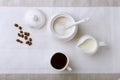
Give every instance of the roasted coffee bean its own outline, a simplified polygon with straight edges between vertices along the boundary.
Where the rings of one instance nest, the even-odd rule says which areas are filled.
[[[26,45],[27,43],[30,47],[32,44],[32,42],[28,41],[26,41]]]
[[[17,39],[15,40],[18,42],[21,40]]]
[[[22,38],[24,38],[24,35],[20,33],[18,33],[18,36]]]
[[[14,24],[15,27],[18,27],[18,24]]]
[[[18,36],[21,37],[21,35],[22,34],[18,33]]]
[[[23,38],[24,36],[22,33],[21,37]]]
[[[25,34],[23,35],[30,36],[30,33],[26,32],[23,33]]]
[[[24,32],[24,35],[27,35],[27,32]]]
[[[27,40],[29,38],[26,36],[24,36],[24,39]]]
[[[16,39],[17,42],[22,43],[24,42],[19,39]]]
[[[27,33],[27,36],[30,36],[30,33]]]
[[[23,33],[23,31],[20,31],[20,33]]]
[[[20,41],[20,43],[23,43],[23,41]]]
[[[32,42],[29,42],[29,46],[33,45],[32,44]]]
[[[26,44],[29,44],[31,42],[27,41],[26,40]]]
[[[23,34],[19,33],[18,32],[18,36],[23,38],[25,36]]]
[[[20,25],[19,27],[20,31],[22,28]]]
[[[32,38],[29,38],[29,41],[32,41]]]

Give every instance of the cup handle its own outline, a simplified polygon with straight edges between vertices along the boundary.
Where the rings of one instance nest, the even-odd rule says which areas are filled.
[[[68,66],[67,69],[67,70],[71,72],[72,70],[72,68]]]
[[[103,47],[101,46],[107,46],[107,44],[106,43],[101,41],[100,43],[99,41],[99,46]]]

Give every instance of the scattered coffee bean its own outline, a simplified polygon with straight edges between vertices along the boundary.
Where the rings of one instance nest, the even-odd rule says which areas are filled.
[[[27,36],[30,36],[30,33],[27,33]]]
[[[24,32],[24,35],[27,35],[27,32]]]
[[[18,33],[18,36],[21,37],[21,35],[22,34]]]
[[[15,40],[18,42],[21,40],[17,39]]]
[[[19,39],[16,39],[17,42],[22,43],[24,42]]]
[[[23,33],[23,31],[20,31],[20,33]]]
[[[20,25],[19,27],[20,31],[22,28]]]
[[[23,33],[25,34],[23,35],[30,36],[30,33],[26,32]]]
[[[32,42],[28,41],[26,41],[26,45],[27,43],[30,47],[32,44]]]
[[[14,24],[15,27],[18,27],[18,24]]]
[[[29,44],[31,42],[27,41],[26,40],[26,44]]]
[[[23,38],[24,36],[22,33],[21,37]]]
[[[23,34],[19,33],[18,32],[18,36],[23,38],[25,36]]]
[[[26,36],[24,36],[24,39],[27,40],[29,38]]]
[[[23,41],[20,41],[20,43],[23,43]]]
[[[29,45],[30,46],[33,44],[30,42]]]
[[[29,41],[32,41],[32,38],[29,38]]]

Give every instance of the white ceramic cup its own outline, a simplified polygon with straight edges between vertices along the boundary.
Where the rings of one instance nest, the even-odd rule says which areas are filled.
[[[61,13],[57,15],[56,15],[51,19],[50,24],[50,30],[54,36],[60,40],[64,41],[68,41],[72,39],[73,39],[77,32],[78,28],[77,26],[73,27],[71,32],[67,35],[63,36],[65,35],[60,35],[55,32],[54,27],[55,21],[60,18],[63,17],[68,19],[71,20],[71,23],[74,23],[75,21],[72,17],[71,15],[65,13]],[[69,25],[69,24],[68,23],[68,25]]]
[[[93,37],[89,35],[84,35],[86,36],[81,37],[78,42],[77,44],[77,48],[81,50],[83,53],[91,55],[95,54],[99,47],[106,46],[106,43],[102,41],[98,41]]]
[[[53,69],[57,71],[64,71],[64,70],[72,71],[72,68],[71,67],[69,67],[69,57],[66,55],[60,52],[56,52],[55,54],[53,54],[50,61],[50,64],[52,66]],[[58,62],[57,64],[53,63],[54,62],[60,58],[54,59],[55,55],[57,55],[60,54],[63,55],[64,57],[66,57],[67,60],[66,61],[65,65],[61,68],[60,69],[56,68],[54,65],[58,65],[58,63],[61,63],[61,61],[60,60],[56,62]],[[59,57],[59,56],[58,56]],[[63,62],[62,63],[63,63]]]

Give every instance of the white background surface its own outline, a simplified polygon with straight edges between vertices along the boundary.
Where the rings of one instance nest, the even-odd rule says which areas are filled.
[[[45,26],[42,29],[38,30],[32,29],[25,25],[23,19],[23,17],[26,11],[32,8],[26,8],[22,7],[24,8],[0,8],[0,28],[1,26],[0,33],[0,69],[1,73],[58,73],[55,71],[53,71],[49,64],[50,57],[53,53],[57,51],[61,51],[67,54],[70,58],[70,65],[73,69],[74,74],[75,73],[119,73],[120,71],[120,66],[119,59],[120,55],[119,44],[120,46],[119,37],[120,39],[119,32],[119,22],[120,12],[119,8],[103,8],[105,7],[97,8],[93,7],[89,8],[86,7],[82,8],[77,7],[71,8],[72,7],[66,8],[39,8],[43,10],[47,17],[47,22]],[[72,41],[65,43],[59,41],[52,37],[48,28],[49,26],[49,22],[52,16],[60,12],[66,12],[70,14],[74,17],[76,21],[82,18],[89,17],[92,19],[87,23],[84,23],[79,25],[79,31],[76,37]],[[88,56],[84,55],[77,49],[75,47],[79,38],[83,35],[86,35],[84,34],[88,34],[93,36],[98,40],[107,42],[108,46],[104,48],[100,48],[96,55],[92,56]],[[33,39],[33,45],[30,47],[26,45],[23,45],[19,44],[15,41],[17,37],[17,34],[18,30],[14,27],[14,23],[17,23],[24,27],[24,30],[30,32]]]
[[[60,1],[56,0],[0,0],[0,6],[23,6],[36,7],[34,6],[43,7],[84,7],[82,6],[87,7],[91,7],[91,6],[95,7],[96,5],[96,7],[101,6],[110,6],[108,7],[113,6],[120,6],[119,0],[58,0]]]

